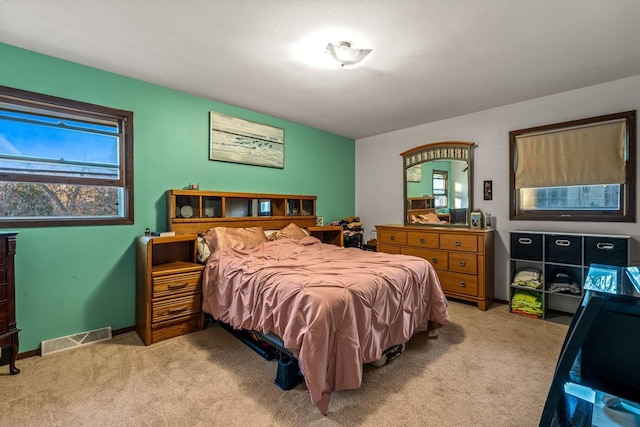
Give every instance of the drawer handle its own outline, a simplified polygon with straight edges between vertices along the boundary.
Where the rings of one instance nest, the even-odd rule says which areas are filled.
[[[557,246],[560,246],[567,247],[571,245],[571,242],[568,240],[563,239],[559,239],[554,241]]]
[[[466,283],[464,281],[460,281],[462,282],[459,282],[459,284],[461,288],[465,288],[466,287]]]
[[[457,240],[455,242],[455,246],[461,246],[461,241]]]
[[[601,243],[597,243],[596,247],[599,249],[606,250],[610,250],[615,248],[615,246],[613,243],[599,242]]]
[[[425,243],[425,239],[424,238],[420,238],[420,243],[423,244]]]
[[[528,245],[532,244],[532,239],[530,238],[519,238],[518,241],[519,243],[524,245]]]
[[[433,264],[437,264],[438,260],[437,258],[433,258],[432,261]]]
[[[184,307],[173,308],[169,308],[168,311],[170,314],[174,314],[183,312],[187,310],[188,310],[188,306],[182,306]]]
[[[395,236],[390,236],[390,240],[393,241],[395,240]]]
[[[459,262],[459,266],[463,267],[465,266],[465,262],[466,261],[462,260]]]
[[[176,290],[185,288],[188,284],[186,281],[185,283],[175,284],[169,284],[168,287],[169,290]]]

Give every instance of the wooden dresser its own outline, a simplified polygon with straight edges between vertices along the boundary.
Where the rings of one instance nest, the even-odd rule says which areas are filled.
[[[187,234],[169,237],[160,237],[142,236],[137,239],[136,329],[145,345],[198,330],[203,328],[204,318],[202,310],[201,277],[204,265],[196,263],[197,235]]]
[[[485,310],[492,304],[494,292],[493,251],[493,230],[445,227],[429,227],[394,225],[377,225],[377,251],[382,252],[417,256],[425,259],[431,263],[436,270],[444,292],[448,297],[471,301],[477,303],[480,310]]]
[[[14,258],[16,247],[16,232],[0,232],[0,346],[1,350],[0,357],[0,365],[4,365],[9,364],[9,372],[12,376],[21,372],[15,365],[19,349],[18,330],[16,326],[15,307],[15,277]]]

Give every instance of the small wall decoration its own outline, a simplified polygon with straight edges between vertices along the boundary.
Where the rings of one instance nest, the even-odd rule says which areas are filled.
[[[491,180],[488,180],[484,181],[483,191],[484,195],[484,200],[492,200],[492,182]]]
[[[278,168],[284,168],[284,130],[279,128],[253,122],[229,116],[212,111],[210,115],[210,148],[209,159],[211,160]]]
[[[407,168],[407,182],[421,182],[421,165],[411,167]]]

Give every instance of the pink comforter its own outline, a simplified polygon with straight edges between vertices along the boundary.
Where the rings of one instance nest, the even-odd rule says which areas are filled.
[[[203,287],[203,309],[215,318],[234,327],[276,334],[283,340],[285,347],[296,355],[313,403],[326,415],[332,391],[357,388],[361,385],[363,364],[378,360],[386,348],[407,342],[415,332],[427,329],[430,321],[438,325],[448,325],[447,303],[434,270],[428,262],[418,257],[371,252],[353,248],[343,248],[321,243],[312,236],[300,240],[286,239],[267,242],[251,250],[223,249],[211,255],[204,272]]]

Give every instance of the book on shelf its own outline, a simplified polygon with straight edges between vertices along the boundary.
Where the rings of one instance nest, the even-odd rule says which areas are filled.
[[[165,231],[161,232],[153,232],[152,231],[151,236],[156,237],[164,237],[175,236],[175,231]]]

